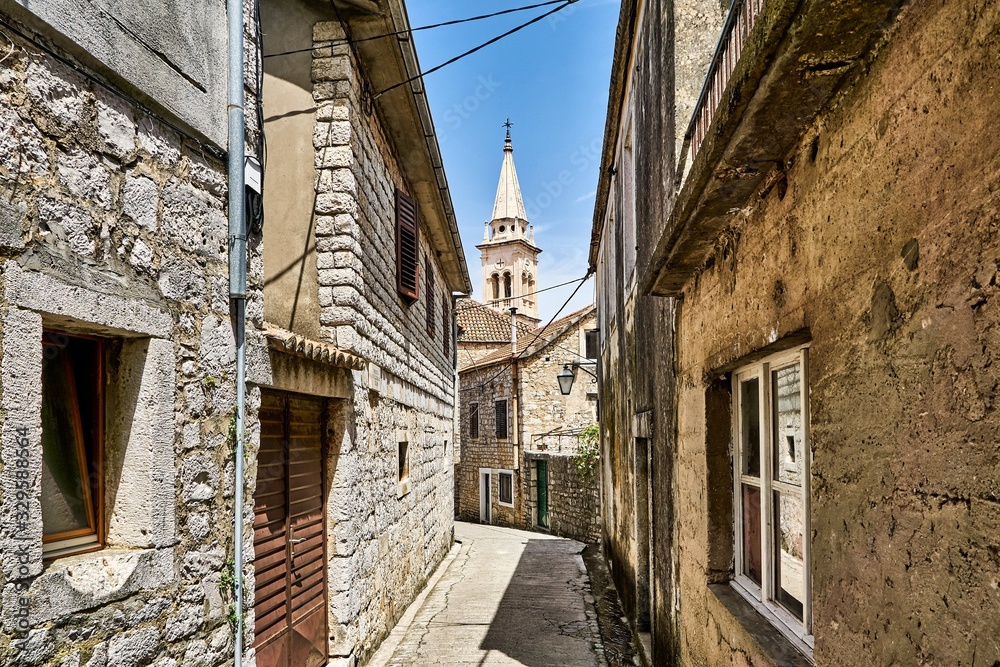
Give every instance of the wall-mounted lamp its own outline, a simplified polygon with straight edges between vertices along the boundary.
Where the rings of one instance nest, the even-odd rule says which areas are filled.
[[[587,366],[596,366],[596,362],[573,362],[565,364],[563,368],[557,375],[557,379],[561,394],[565,396],[570,394],[575,380],[575,374],[571,368],[579,368],[596,380],[598,376],[589,370]]]

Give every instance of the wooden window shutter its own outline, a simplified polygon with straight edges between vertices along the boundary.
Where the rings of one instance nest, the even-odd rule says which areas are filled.
[[[435,302],[435,282],[429,254],[425,259],[425,287],[426,309],[426,323],[427,333],[433,338],[435,334],[436,323]]]
[[[497,400],[495,403],[495,434],[498,439],[508,439],[508,404],[506,400]]]
[[[418,208],[415,200],[397,188],[396,193],[396,264],[397,292],[410,303],[418,299],[419,295],[418,287],[419,275],[418,252],[419,226]]]
[[[447,293],[442,295],[442,330],[443,352],[446,358],[450,355],[451,322],[450,320]]]
[[[477,439],[480,437],[479,429],[480,425],[479,410],[479,403],[472,403],[470,406],[470,417],[469,428],[470,438]]]

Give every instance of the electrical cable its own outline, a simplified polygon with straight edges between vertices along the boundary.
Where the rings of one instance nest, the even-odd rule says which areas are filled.
[[[547,1],[477,16],[454,20],[376,35],[359,39],[354,43],[361,43],[378,39],[408,34],[421,31],[471,22],[560,3],[567,0],[547,0]],[[278,57],[312,51],[318,48],[323,48],[343,44],[347,40],[330,40],[324,43],[305,48],[292,50],[265,55],[264,58]]]
[[[7,34],[0,31],[3,36],[9,43],[10,47],[8,53],[1,58],[0,59],[0,64],[1,64],[14,53],[16,46],[13,40]]]
[[[537,290],[535,292],[531,292],[519,295],[516,297],[510,297],[513,298],[521,298],[538,294],[572,284],[581,280],[582,279],[576,279],[548,287]],[[480,304],[485,306],[486,308],[485,304]]]
[[[461,391],[468,391],[474,389],[481,389],[486,384],[491,382],[501,375],[517,361],[527,350],[532,345],[537,342],[541,334],[554,322],[583,285],[596,271],[589,268],[587,274],[582,278],[577,280],[578,284],[577,286],[552,317],[545,326],[540,328],[534,333],[534,337],[513,357],[504,364],[498,371],[485,382],[481,383],[476,387],[471,387]]]
[[[226,160],[226,151],[212,145],[197,137],[164,118],[159,114],[98,78],[67,58],[57,53],[51,48],[43,44],[12,25],[0,17],[0,25],[6,28],[32,45],[84,78],[138,110],[198,145],[202,151],[220,160]]]
[[[372,98],[374,100],[391,91],[417,80],[421,80],[428,75],[433,73],[507,37],[579,1],[580,0],[565,0],[562,4],[548,11],[471,49],[432,68],[382,90],[374,94]]]

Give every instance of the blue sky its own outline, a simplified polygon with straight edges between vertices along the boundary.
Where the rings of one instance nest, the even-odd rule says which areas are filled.
[[[490,218],[502,160],[505,118],[511,117],[515,161],[529,219],[535,226],[536,242],[541,248],[538,282],[540,289],[585,275],[607,100],[611,60],[620,0],[581,0],[565,9],[427,77],[425,81],[474,287],[474,297],[482,299],[479,252],[475,247],[482,239],[483,223]],[[546,7],[487,20],[414,33],[421,66],[428,69],[552,8]],[[411,0],[406,7],[414,27],[531,4],[538,0]],[[539,294],[540,316],[548,322],[575,286]],[[592,302],[593,278],[578,293],[563,314]]]

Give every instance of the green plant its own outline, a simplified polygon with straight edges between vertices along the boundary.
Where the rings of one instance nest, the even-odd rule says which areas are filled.
[[[594,422],[583,429],[578,436],[580,445],[573,457],[577,475],[582,479],[588,480],[592,479],[600,458],[600,450],[599,443],[600,429],[598,423]]]

